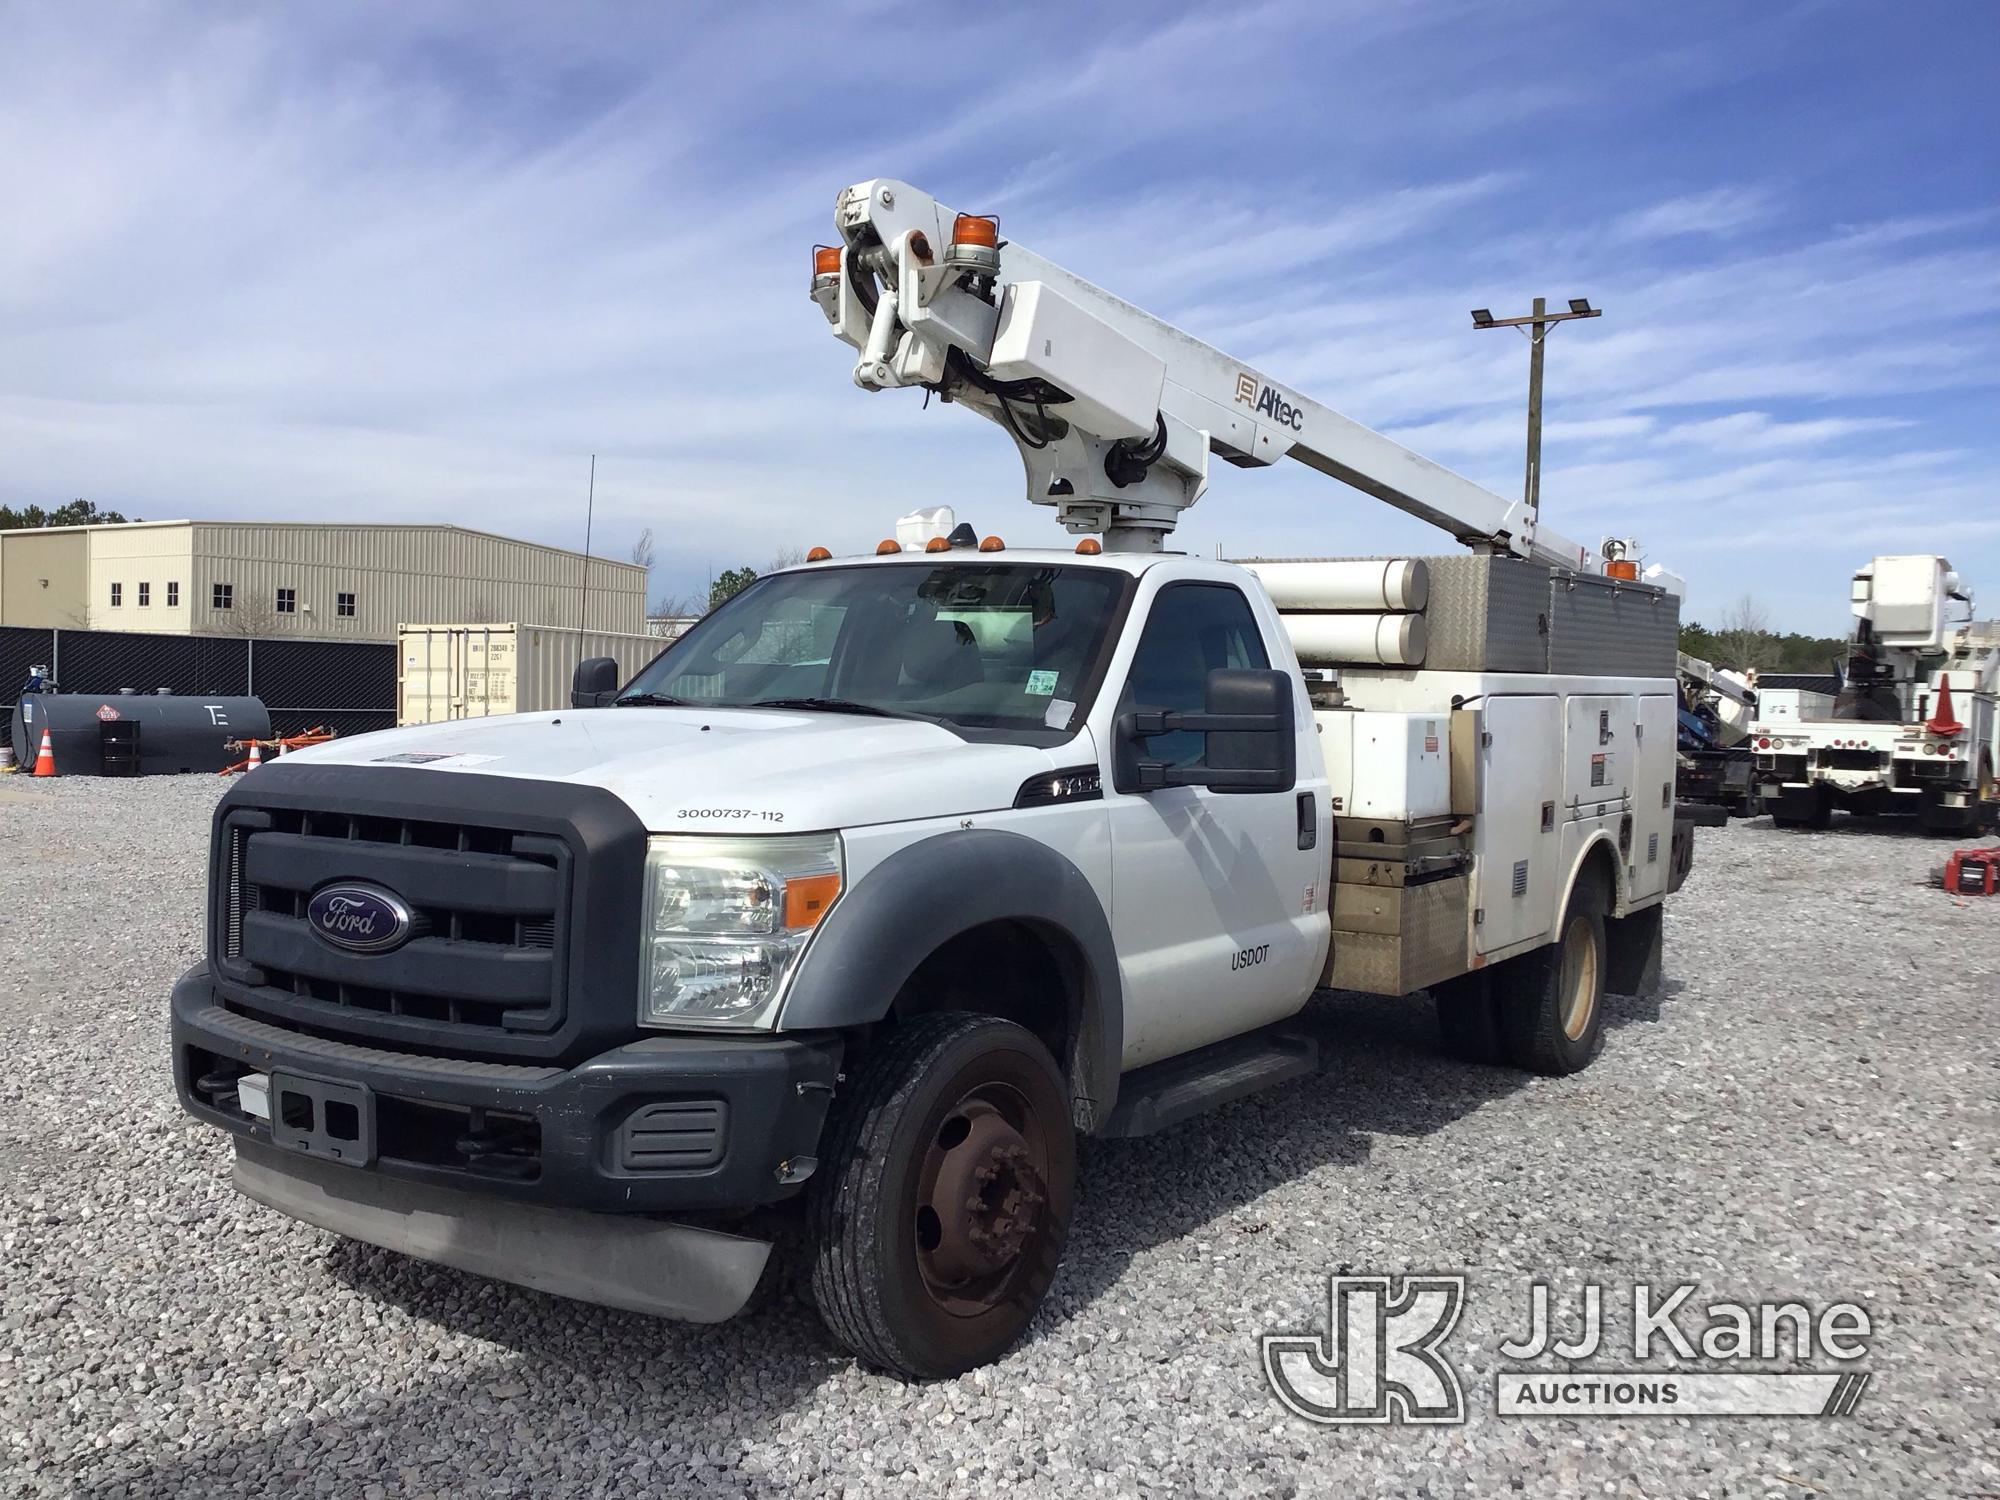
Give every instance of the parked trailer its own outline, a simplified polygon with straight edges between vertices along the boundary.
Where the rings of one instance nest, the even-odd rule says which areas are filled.
[[[398,631],[398,727],[544,710],[567,706],[572,675],[579,660],[605,656],[618,662],[620,682],[632,677],[670,642],[650,634],[616,633],[518,623],[404,624]]]

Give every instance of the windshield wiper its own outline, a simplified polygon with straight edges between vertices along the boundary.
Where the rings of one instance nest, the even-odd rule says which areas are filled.
[[[812,696],[791,696],[758,700],[746,706],[757,708],[801,709],[828,712],[936,722],[929,716],[846,699]]]
[[[623,695],[614,700],[614,706],[693,706],[683,699],[667,694],[645,691]]]

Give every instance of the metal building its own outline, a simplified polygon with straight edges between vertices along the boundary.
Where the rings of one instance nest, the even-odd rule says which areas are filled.
[[[645,629],[645,568],[456,526],[180,521],[0,531],[0,625],[206,635],[393,641],[403,621],[522,621],[637,634]]]

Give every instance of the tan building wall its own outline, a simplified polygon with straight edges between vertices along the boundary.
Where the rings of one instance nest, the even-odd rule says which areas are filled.
[[[581,554],[456,527],[234,523],[174,521],[0,534],[0,623],[134,631],[393,641],[403,622],[445,620],[470,623],[512,621],[574,627],[578,621],[585,568]],[[634,633],[644,630],[646,572],[636,565],[596,557],[589,561],[588,629]]]
[[[86,628],[88,624],[88,548],[86,535],[81,530],[63,529],[44,530],[24,529],[0,531],[0,624],[40,628]]]
[[[89,545],[89,622],[93,629],[185,634],[191,630],[192,526],[184,522],[126,524],[92,528],[84,533]]]
[[[352,526],[194,523],[193,629],[198,633],[291,634],[321,638],[394,639],[400,624],[411,621],[575,623],[582,603],[583,557],[560,549],[444,526]],[[589,630],[642,632],[645,610],[645,569],[595,557],[589,563]],[[229,609],[217,608],[217,585],[228,585]],[[291,612],[280,610],[280,589],[291,590]]]

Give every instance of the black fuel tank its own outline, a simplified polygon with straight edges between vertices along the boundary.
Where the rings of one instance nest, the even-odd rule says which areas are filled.
[[[242,758],[242,752],[224,747],[233,740],[270,738],[270,717],[262,701],[253,697],[206,697],[120,693],[105,695],[29,693],[13,709],[10,741],[22,771],[32,770],[45,728],[49,733],[58,775],[147,775],[220,771]]]

